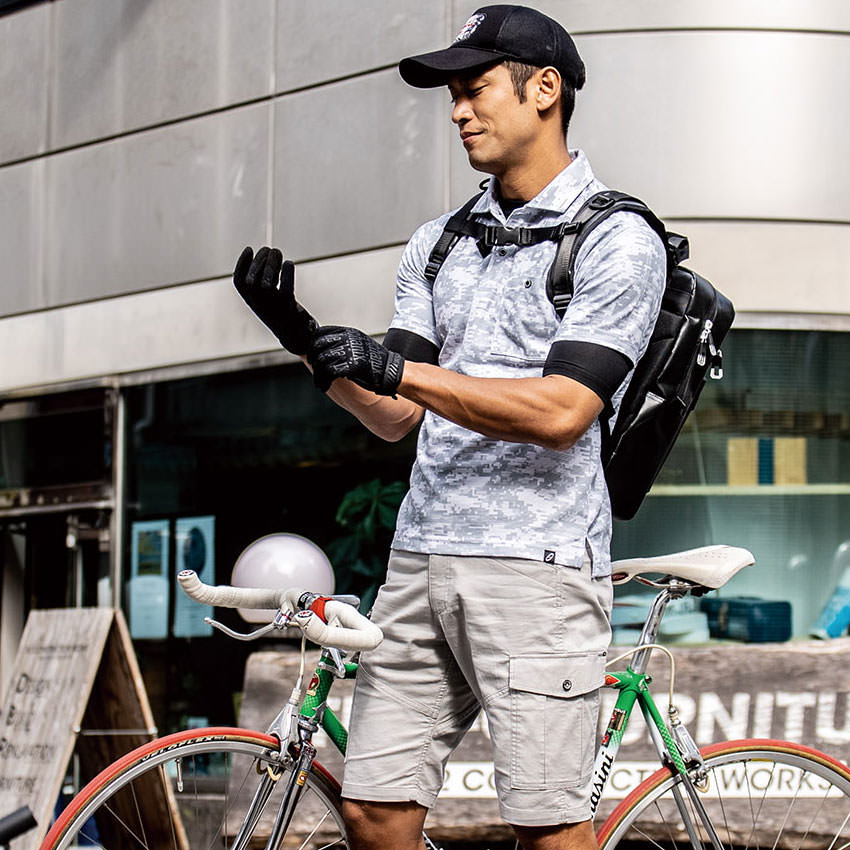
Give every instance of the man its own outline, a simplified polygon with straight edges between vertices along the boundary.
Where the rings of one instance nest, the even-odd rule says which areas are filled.
[[[600,415],[608,402],[618,405],[633,366],[645,348],[657,315],[665,277],[665,254],[660,241],[640,217],[619,212],[594,229],[578,255],[572,302],[560,324],[544,288],[556,244],[480,246],[470,237],[459,239],[431,284],[424,271],[449,215],[424,224],[407,244],[398,273],[395,317],[382,345],[354,328],[320,327],[293,298],[294,269],[277,251],[245,249],[233,276],[239,292],[289,349],[309,362],[317,386],[379,436],[395,441],[422,423],[410,489],[400,510],[387,576],[372,613],[385,635],[384,643],[361,662],[352,714],[343,791],[349,840],[354,850],[420,850],[423,821],[441,786],[444,763],[481,708],[489,724],[500,809],[526,850],[596,847],[588,801],[600,688],[610,633],[610,509],[600,457]],[[586,72],[574,44],[561,25],[531,8],[487,6],[473,14],[449,49],[402,60],[399,73],[413,87],[449,86],[452,116],[472,167],[492,176],[487,189],[471,211],[479,222],[511,228],[549,226],[571,219],[587,198],[602,188],[583,153],[567,149],[566,129]]]

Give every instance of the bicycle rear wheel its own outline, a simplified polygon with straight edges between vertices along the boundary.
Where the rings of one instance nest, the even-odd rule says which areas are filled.
[[[116,850],[191,850],[232,847],[260,782],[272,790],[253,828],[249,847],[264,847],[291,773],[286,761],[279,761],[280,745],[275,737],[237,727],[188,730],[153,741],[129,753],[101,772],[74,797],[47,834],[40,850],[61,850],[85,845]],[[281,847],[308,850],[347,849],[338,783],[316,763],[305,778],[304,789]]]
[[[744,740],[714,744],[702,750],[709,779],[708,790],[698,793],[724,848],[796,848],[800,850],[836,850],[850,846],[850,768],[813,749],[787,742],[768,740]],[[680,788],[701,840],[711,847],[679,776],[665,768],[656,772],[635,789],[612,813],[597,834],[601,850],[608,850],[634,841],[663,850],[691,847],[672,793],[675,787]]]

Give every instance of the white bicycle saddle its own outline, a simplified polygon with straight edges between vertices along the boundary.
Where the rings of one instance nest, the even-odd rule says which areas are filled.
[[[711,545],[662,556],[619,560],[612,563],[612,583],[622,584],[637,576],[645,574],[658,574],[671,575],[711,589],[719,588],[743,568],[754,563],[754,556],[747,549],[725,545]]]

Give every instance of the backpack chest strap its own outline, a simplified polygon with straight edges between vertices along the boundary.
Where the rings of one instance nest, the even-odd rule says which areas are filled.
[[[563,222],[553,226],[534,228],[511,228],[500,225],[485,224],[469,217],[472,209],[481,195],[472,198],[449,219],[430,254],[424,273],[426,279],[433,283],[445,259],[461,238],[468,237],[475,239],[480,254],[486,258],[496,246],[516,245],[520,247],[526,247],[548,241],[560,242],[566,234],[575,233],[579,225],[572,222]]]
[[[468,219],[458,225],[457,232],[462,236],[469,236],[476,240],[481,256],[487,256],[495,246],[516,245],[522,247],[526,247],[548,241],[560,241],[566,233],[571,232],[576,227],[570,222],[565,222],[554,226],[535,228],[512,228],[499,225],[486,224],[472,219]]]

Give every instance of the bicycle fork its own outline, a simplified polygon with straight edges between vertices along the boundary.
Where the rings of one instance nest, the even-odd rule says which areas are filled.
[[[655,705],[641,701],[641,705],[646,721],[650,737],[663,763],[667,764],[682,777],[682,782],[672,787],[671,791],[690,843],[694,850],[703,850],[706,846],[699,836],[691,811],[680,787],[684,786],[694,811],[705,830],[713,850],[726,850],[699,796],[698,783],[705,781],[705,777],[700,777],[699,771],[703,764],[702,757],[684,726],[679,722],[680,729],[679,734],[687,736],[686,740],[690,742],[693,750],[685,753],[686,758],[693,759],[692,768],[684,763],[673,737],[663,724]],[[697,778],[691,777],[691,771],[695,771]]]
[[[304,789],[307,777],[316,755],[316,749],[312,742],[312,735],[318,730],[324,708],[322,704],[311,718],[299,714],[297,730],[299,739],[298,756],[292,766],[292,770],[270,836],[266,845],[266,850],[276,850],[288,828],[299,800]]]
[[[320,707],[312,718],[299,715],[297,726],[299,744],[297,757],[293,761],[282,798],[265,850],[277,850],[289,826],[298,803],[317,752],[312,742],[312,735],[318,730],[323,707]],[[270,765],[263,768],[257,767],[262,777],[253,797],[238,833],[229,850],[245,850],[250,840],[268,801],[278,782],[284,774],[283,765],[277,770]],[[281,762],[285,760],[286,741],[284,739]]]

